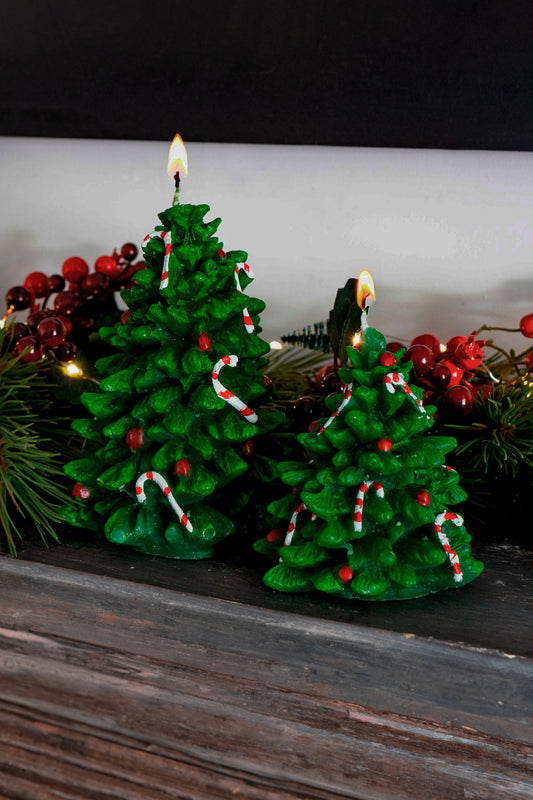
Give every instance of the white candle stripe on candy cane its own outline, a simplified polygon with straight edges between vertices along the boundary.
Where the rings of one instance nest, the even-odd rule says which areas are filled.
[[[383,487],[379,482],[368,479],[368,480],[362,483],[357,494],[353,519],[354,531],[358,533],[362,531],[362,516],[364,500],[366,494],[370,488],[374,489],[378,497],[384,498],[384,491]]]
[[[449,521],[453,522],[456,526],[460,526],[464,524],[464,520],[460,515],[453,512],[446,511],[436,516],[434,524],[434,529],[451,564],[454,575],[454,582],[461,582],[464,578],[460,566],[458,555],[451,547],[447,535],[441,530],[444,522]]]
[[[319,435],[327,428],[343,409],[348,403],[352,396],[353,383],[350,383],[346,389],[345,396],[341,404],[325,423],[322,427],[318,432],[317,435]]]
[[[243,271],[251,278],[255,277],[253,272],[247,263],[238,263],[235,268],[235,277],[237,292],[244,293],[240,285],[239,276],[239,270]],[[247,308],[243,308],[243,318],[245,327],[248,333],[252,334],[255,328]]]
[[[396,388],[400,387],[409,398],[429,417],[421,401],[416,396],[403,377],[397,373],[391,372],[384,376],[383,381],[387,389],[390,393],[394,393]]]
[[[146,498],[144,490],[144,484],[146,480],[153,480],[159,487],[167,498],[169,504],[178,517],[180,522],[189,532],[193,532],[193,526],[183,510],[176,501],[173,496],[167,481],[160,473],[153,471],[147,471],[140,476],[137,480],[135,490],[138,501],[142,504]]]
[[[226,355],[219,360],[214,366],[212,373],[212,379],[213,387],[217,395],[237,410],[245,419],[254,424],[258,422],[258,418],[256,413],[232,392],[224,387],[219,379],[219,374],[224,366],[236,367],[238,360],[238,356],[234,355]]]
[[[163,231],[152,231],[143,239],[143,246],[147,245],[151,238],[158,237],[163,239],[165,246],[163,264],[160,285],[160,289],[166,288],[168,285],[168,269],[169,257],[172,249],[171,232]]]

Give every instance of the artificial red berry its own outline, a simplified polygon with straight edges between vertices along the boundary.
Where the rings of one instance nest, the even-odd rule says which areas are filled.
[[[390,367],[396,365],[396,358],[392,352],[388,351],[380,355],[380,366]]]
[[[519,324],[520,330],[523,335],[528,338],[533,338],[533,313],[523,316]]]
[[[109,276],[100,272],[96,272],[88,275],[81,281],[81,289],[85,294],[96,295],[106,291],[109,287]]]
[[[387,351],[391,353],[394,353],[399,351],[400,350],[404,349],[405,346],[399,342],[393,342],[395,341],[391,342],[388,342],[386,346],[387,346]]]
[[[311,433],[315,431],[319,423],[319,420],[313,420],[308,426],[308,427],[307,431]]]
[[[71,318],[66,316],[60,316],[58,314],[56,318],[60,320],[64,326],[66,331],[66,336],[67,338],[72,331],[73,327],[73,323]]]
[[[80,482],[76,482],[71,490],[71,494],[72,498],[78,498],[82,500],[87,500],[90,496],[90,490],[86,487]]]
[[[48,317],[46,310],[41,309],[37,309],[30,313],[27,318],[25,325],[29,328],[31,333],[35,333],[40,322]]]
[[[419,504],[424,507],[428,507],[431,503],[431,499],[429,493],[425,489],[421,489],[417,491],[414,500]]]
[[[8,290],[6,294],[6,302],[8,309],[10,308],[14,310],[22,310],[28,308],[32,301],[32,296],[30,291],[24,286],[15,286]]]
[[[207,333],[203,332],[198,335],[198,350],[204,352],[211,352],[211,340]]]
[[[80,303],[79,298],[72,292],[68,291],[64,291],[57,294],[54,299],[54,311],[61,315],[69,315],[77,308]]]
[[[401,361],[411,361],[413,364],[413,370],[416,376],[419,377],[426,375],[435,363],[435,357],[432,350],[427,345],[421,344],[416,344],[411,346],[410,346],[403,356]]]
[[[24,281],[24,285],[35,297],[39,298],[45,296],[48,291],[48,277],[42,272],[36,271],[28,274]]]
[[[104,275],[110,280],[117,280],[122,276],[123,269],[119,264],[116,259],[111,256],[103,255],[96,259],[95,264],[95,269],[97,273]]]
[[[51,293],[60,292],[64,290],[65,286],[65,280],[60,274],[54,274],[48,277],[47,286],[47,293]]]
[[[184,477],[188,477],[190,470],[190,464],[188,460],[183,458],[177,461],[174,466],[174,471],[176,475],[183,475]]]
[[[71,361],[75,358],[77,354],[77,350],[76,345],[70,341],[66,341],[62,344],[61,344],[56,353],[57,358],[63,363],[67,363]]]
[[[143,432],[141,427],[136,427],[131,429],[126,433],[125,438],[126,446],[132,451],[141,448],[145,443]]]
[[[137,246],[133,243],[125,243],[121,249],[121,255],[126,261],[130,262],[134,260],[138,254],[138,250]]]
[[[20,361],[27,363],[35,362],[43,359],[46,355],[44,347],[35,336],[31,336],[22,337],[15,346],[14,351],[15,355],[21,356]]]
[[[468,341],[468,337],[457,335],[447,341],[446,346],[446,350],[447,354],[452,355],[454,354],[457,347],[461,344]]]
[[[89,264],[83,259],[75,256],[66,259],[62,266],[62,273],[65,279],[71,283],[78,284],[82,279],[88,275],[89,271]]]
[[[265,536],[267,543],[271,544],[278,540],[282,535],[283,535],[281,530],[277,529],[273,529]]]
[[[344,565],[338,569],[338,576],[341,581],[345,583],[351,581],[353,577],[353,572],[349,565]]]
[[[441,350],[440,342],[438,338],[432,334],[422,334],[415,337],[411,342],[410,346],[417,344],[421,344],[427,346],[433,353],[436,356],[440,354]]]
[[[127,309],[122,313],[121,318],[121,324],[126,325],[129,320],[131,316],[131,312],[130,309]]]
[[[84,330],[85,332],[89,332],[93,330],[95,322],[92,316],[86,315],[74,315],[71,317],[73,326],[74,326],[80,330]]]
[[[533,366],[533,352],[530,352],[526,357],[525,361],[525,365],[528,370],[530,370]]]
[[[455,414],[463,416],[468,414],[472,411],[474,404],[474,395],[470,386],[460,385],[455,385],[447,389],[443,396],[443,403],[447,409]]]
[[[390,451],[392,448],[392,441],[388,438],[379,438],[376,442],[376,448],[381,451],[386,452]]]
[[[40,321],[37,327],[36,334],[42,344],[47,347],[55,348],[62,344],[66,338],[67,332],[65,325],[59,318],[53,317],[48,317]]]
[[[474,341],[473,335],[466,340],[466,341],[459,343],[454,352],[454,361],[465,369],[474,370],[479,367],[483,360],[483,353],[482,346],[486,343],[479,341]]]
[[[24,337],[30,335],[30,331],[28,327],[23,323],[19,322],[15,322],[13,326],[13,339],[15,342]]]
[[[451,360],[444,360],[435,364],[428,376],[436,387],[442,390],[450,386],[454,386],[460,383],[465,371]]]
[[[254,440],[248,439],[244,442],[243,447],[243,453],[246,458],[252,457],[255,451],[255,445],[253,441]]]

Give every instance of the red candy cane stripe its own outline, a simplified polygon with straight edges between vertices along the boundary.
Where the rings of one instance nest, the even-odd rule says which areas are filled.
[[[171,236],[171,232],[163,231],[153,231],[147,235],[143,241],[143,246],[147,245],[151,238],[157,237],[162,238],[165,244],[164,256],[162,272],[161,276],[160,289],[166,288],[168,285],[168,269],[169,257],[172,249]]]
[[[285,538],[283,546],[287,546],[291,544],[292,540],[295,530],[297,521],[299,516],[307,507],[302,502],[296,509],[293,514],[291,518],[287,532]]]
[[[382,485],[376,481],[367,480],[361,484],[357,494],[354,512],[353,522],[354,526],[354,531],[358,533],[362,531],[362,515],[364,500],[366,494],[370,488],[374,489],[378,497],[383,498],[384,496],[384,490]]]
[[[255,277],[253,272],[247,263],[238,263],[235,268],[235,277],[237,292],[244,293],[240,285],[239,276],[239,270],[243,271],[251,278]],[[250,334],[254,332],[255,328],[247,308],[243,308],[243,318],[245,327],[248,333]]]
[[[157,472],[147,471],[140,476],[137,480],[135,490],[138,500],[141,504],[145,501],[146,497],[144,490],[144,484],[146,480],[153,480],[159,487],[167,498],[171,507],[178,517],[181,523],[189,532],[193,532],[193,526],[184,512],[172,495],[169,485],[162,475]]]
[[[256,413],[233,393],[222,385],[219,380],[219,373],[224,366],[228,366],[235,367],[238,362],[238,356],[234,355],[226,355],[219,360],[214,366],[212,373],[212,379],[213,387],[217,395],[231,405],[250,422],[255,424],[259,421]]]
[[[352,397],[352,393],[353,383],[350,383],[346,388],[345,395],[344,399],[341,404],[325,423],[319,431],[318,431],[317,435],[320,435],[331,423],[338,415],[341,411],[347,404]]]
[[[451,564],[454,575],[454,582],[460,582],[464,579],[460,566],[458,555],[451,547],[448,539],[446,535],[442,530],[442,526],[446,520],[453,522],[456,526],[460,526],[464,524],[463,518],[459,515],[453,512],[446,511],[436,516],[434,524],[434,530],[438,537]]]
[[[400,386],[408,397],[427,415],[427,413],[421,401],[420,402],[403,377],[397,373],[391,372],[384,376],[383,381],[387,389],[390,393],[394,393],[395,389]]]

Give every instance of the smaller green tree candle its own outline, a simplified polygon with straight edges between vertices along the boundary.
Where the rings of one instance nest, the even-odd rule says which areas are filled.
[[[257,551],[276,556],[278,561],[263,578],[267,586],[280,591],[297,592],[317,590],[350,599],[385,601],[412,598],[469,583],[482,571],[483,565],[472,557],[469,537],[462,518],[452,507],[467,497],[459,486],[459,474],[445,465],[445,456],[457,445],[453,437],[428,435],[436,408],[422,406],[420,389],[408,385],[412,363],[401,363],[402,352],[388,353],[384,336],[366,324],[368,303],[363,302],[360,346],[346,348],[346,360],[339,373],[346,390],[328,399],[331,416],[320,421],[314,431],[298,435],[308,460],[284,462],[280,464],[281,479],[292,489],[290,494],[270,505],[270,511],[287,522],[254,544]]]

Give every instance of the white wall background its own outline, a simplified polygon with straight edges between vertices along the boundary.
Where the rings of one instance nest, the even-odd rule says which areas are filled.
[[[248,292],[264,299],[268,306],[261,319],[267,341],[307,324],[326,319],[338,287],[365,267],[373,273],[378,295],[370,321],[391,339],[408,340],[418,333],[433,332],[443,340],[456,333],[467,334],[484,322],[515,328],[521,315],[533,311],[533,153],[454,151],[189,143],[189,177],[182,182],[182,202],[209,203],[213,216],[223,217],[219,233],[226,249],[245,249],[257,278]],[[166,173],[168,143],[14,138],[0,138],[0,293],[21,282],[29,271],[59,272],[65,258],[78,254],[93,264],[95,258],[130,240],[139,244],[157,222],[157,212],[171,204],[173,183]],[[507,338],[520,349],[524,341],[517,335]]]

